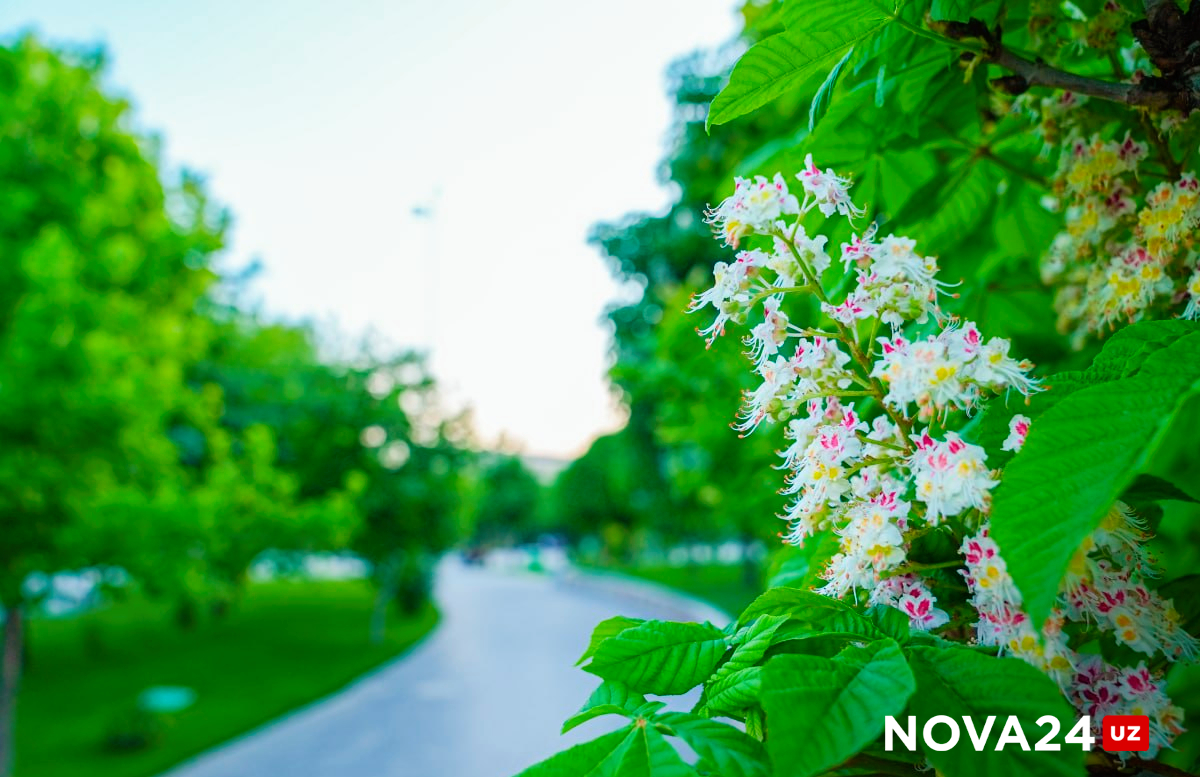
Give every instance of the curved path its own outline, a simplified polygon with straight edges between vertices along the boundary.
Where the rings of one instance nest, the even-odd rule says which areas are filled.
[[[573,667],[595,623],[615,614],[681,620],[711,620],[723,626],[725,616],[710,607],[651,586],[576,573],[554,576],[467,568],[452,560],[440,565],[436,591],[443,619],[433,634],[408,654],[365,677],[340,692],[176,768],[166,777],[507,777],[558,750],[614,727],[611,720],[594,720],[560,738],[557,733],[562,721],[580,706],[599,680]]]

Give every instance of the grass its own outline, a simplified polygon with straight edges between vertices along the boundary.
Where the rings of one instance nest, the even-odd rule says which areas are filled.
[[[747,582],[742,564],[692,564],[678,567],[668,566],[627,566],[613,567],[616,571],[664,585],[686,593],[711,604],[732,615],[740,613],[763,589],[760,580],[752,585]]]
[[[166,604],[134,599],[71,618],[30,622],[30,663],[18,701],[16,777],[148,777],[206,749],[341,688],[356,677],[410,647],[433,627],[438,617],[432,605],[412,618],[392,618],[383,644],[369,644],[368,623],[374,591],[366,581],[312,582],[294,581],[252,585],[241,602],[222,622],[203,623],[189,633],[176,627]],[[138,693],[152,685],[182,685],[196,690],[196,704],[175,716],[159,745],[134,752],[113,752],[103,747],[107,735],[122,716],[132,713]]]

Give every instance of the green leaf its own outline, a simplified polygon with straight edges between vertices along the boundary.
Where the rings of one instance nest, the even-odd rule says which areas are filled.
[[[1035,420],[1069,395],[1083,388],[1105,382],[1093,374],[1081,371],[1054,374],[1045,379],[1042,385],[1045,390],[1031,396],[1028,403],[1002,396],[993,398],[986,403],[977,423],[973,424],[964,436],[970,441],[985,448],[988,453],[989,466],[1003,466],[1013,457],[1011,452],[1001,450],[1001,446],[1009,434],[1009,422],[1014,415],[1021,414]]]
[[[773,658],[766,666],[762,698],[767,717],[768,745],[777,777],[808,777],[819,774],[845,761],[881,735],[885,715],[899,715],[915,688],[915,681],[899,646],[893,640],[882,640],[860,649],[850,648],[832,659],[801,655],[790,655]]]
[[[710,624],[680,623],[657,621],[647,621],[604,640],[595,651],[590,662],[584,669],[605,679],[620,681],[636,691],[664,695],[681,694],[702,682],[710,676],[726,650],[725,633]]]
[[[624,745],[632,734],[632,727],[626,727],[593,740],[574,746],[522,771],[517,777],[599,777],[603,772],[597,771],[597,767],[612,757],[615,751]]]
[[[734,638],[736,648],[728,660],[719,667],[706,684],[706,693],[696,709],[704,714],[734,714],[757,702],[757,695],[761,680],[761,668],[756,666],[767,654],[778,632],[790,619],[786,616],[763,615],[757,618],[750,626],[739,629]]]
[[[1135,376],[1083,388],[1067,396],[1034,422],[1024,448],[1005,469],[1001,484],[995,491],[991,520],[993,534],[1005,557],[1009,571],[1024,598],[1026,611],[1034,623],[1042,623],[1049,613],[1066,567],[1083,540],[1094,530],[1154,451],[1181,404],[1200,388],[1200,334],[1194,332],[1149,355]]]
[[[973,3],[968,0],[933,0],[930,6],[930,17],[936,20],[950,20],[965,21],[971,16]]]
[[[1045,715],[1054,715],[1061,724],[1058,743],[1075,723],[1076,715],[1053,681],[1031,666],[1016,658],[998,658],[961,648],[912,647],[908,652],[911,669],[916,678],[917,689],[909,705],[909,712],[915,716],[918,735],[927,720],[936,715],[947,715],[959,722],[964,715],[971,717],[978,732],[984,727],[987,716],[996,716],[987,746],[981,753],[975,750],[966,731],[962,730],[958,745],[947,751],[925,750],[926,759],[940,774],[982,777],[1006,777],[1023,774],[1079,776],[1084,774],[1084,754],[1077,746],[1065,745],[1057,752],[1022,751],[1019,746],[1008,745],[997,753],[993,744],[1002,731],[1009,715],[1016,715],[1031,745],[1049,729],[1038,727],[1037,720]]]
[[[808,128],[810,132],[816,127],[818,114],[824,110],[830,102],[832,92],[835,87],[843,69],[847,62],[853,54],[854,48],[850,47],[829,73],[818,89],[810,105],[808,120]]]
[[[871,0],[835,0],[823,2],[813,2],[813,0],[784,0],[781,11],[781,18],[786,29],[807,33],[812,33],[839,29],[849,25],[860,25],[873,20],[883,21],[892,18],[882,7]]]
[[[584,722],[606,714],[619,714],[632,717],[647,705],[646,699],[623,684],[615,681],[606,680],[595,690],[577,713],[564,722],[561,732],[565,733]]]
[[[764,669],[758,665],[726,673],[713,679],[707,687],[702,710],[715,715],[734,715],[758,703]]]
[[[781,587],[768,590],[757,598],[742,614],[739,623],[765,616],[786,617],[788,622],[778,627],[773,637],[771,649],[773,653],[787,653],[798,652],[825,655],[840,650],[839,642],[843,644],[850,641],[871,641],[907,634],[898,630],[897,622],[890,618],[885,625],[858,612],[846,604],[814,592],[790,587]],[[797,641],[813,642],[805,645],[791,645]]]
[[[669,729],[666,733],[680,737],[703,759],[714,766],[721,777],[767,777],[769,770],[766,753],[760,742],[729,725],[682,712],[668,712],[658,716],[654,722]]]
[[[1177,501],[1195,503],[1200,501],[1169,481],[1149,474],[1140,474],[1134,481],[1121,495],[1121,500],[1134,505],[1142,505],[1162,501]]]
[[[1165,599],[1169,599],[1180,616],[1180,627],[1188,633],[1195,634],[1200,626],[1200,574],[1192,574],[1170,581],[1159,588],[1158,593]]]
[[[846,10],[836,22],[822,30],[792,29],[769,37],[752,46],[739,60],[734,67],[727,85],[712,102],[706,126],[723,124],[758,108],[818,76],[824,76],[855,46],[870,39],[891,24],[893,17],[873,3],[862,0],[853,0],[840,5]]]
[[[739,630],[735,636],[736,647],[730,659],[720,667],[714,679],[724,673],[740,670],[758,663],[765,655],[779,629],[790,620],[787,615],[761,615],[751,625]]]
[[[593,630],[588,647],[576,663],[577,667],[593,656],[599,647],[605,640],[618,634],[626,629],[631,628],[645,622],[641,619],[636,619],[623,616],[616,616],[600,622]]]
[[[894,607],[883,605],[876,605],[868,609],[867,615],[871,622],[877,627],[879,631],[902,645],[908,641],[911,633],[910,617]]]
[[[696,777],[696,773],[677,753],[656,729],[650,726],[635,727],[635,734],[631,739],[631,746],[614,773],[612,777]]]
[[[788,654],[802,654],[832,658],[850,645],[863,642],[865,638],[859,634],[843,632],[815,632],[802,630],[794,632],[789,630],[783,632],[781,640],[772,646],[768,654],[768,658]]]
[[[1117,331],[1106,343],[1086,372],[1095,379],[1114,380],[1136,374],[1150,355],[1183,337],[1200,331],[1200,326],[1195,322],[1175,319],[1159,321],[1140,322]]]
[[[690,767],[651,725],[642,724],[630,726],[562,752],[520,773],[517,777],[697,777],[695,770]]]
[[[756,598],[743,612],[737,621],[739,625],[750,623],[756,618],[763,615],[782,616],[815,625],[832,620],[835,617],[847,614],[858,615],[853,609],[841,601],[804,589],[788,587],[779,587],[770,589]]]
[[[935,177],[920,190],[895,217],[899,225],[908,226],[908,230],[919,242],[926,253],[947,257],[951,249],[967,238],[988,216],[995,206],[1000,175],[995,168],[985,164],[979,157],[969,157],[944,175]],[[949,275],[966,268],[955,268],[951,262],[945,261],[945,274]],[[929,206],[932,201],[939,204],[931,213]]]

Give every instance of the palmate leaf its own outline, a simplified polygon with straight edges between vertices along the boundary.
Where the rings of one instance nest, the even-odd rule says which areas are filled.
[[[773,643],[824,636],[836,636],[855,641],[871,641],[892,637],[902,640],[907,638],[907,627],[901,629],[898,619],[881,612],[874,612],[869,617],[858,612],[844,602],[804,589],[787,587],[773,588],[762,594],[744,610],[739,619],[739,625],[766,617],[785,618],[787,623],[777,626],[772,638]]]
[[[736,647],[730,658],[718,668],[706,684],[705,695],[696,709],[704,714],[735,714],[756,703],[758,691],[761,685],[761,667],[756,666],[767,654],[778,632],[790,619],[786,616],[763,615],[758,617],[752,624],[739,630],[735,635]]]
[[[654,721],[664,732],[682,738],[704,761],[713,766],[721,777],[767,777],[769,769],[766,752],[758,741],[729,725],[682,712],[667,712],[656,717]]]
[[[1113,380],[1131,376],[1137,373],[1149,356],[1184,336],[1199,331],[1195,322],[1180,320],[1165,320],[1139,323],[1119,330],[1109,339],[1086,372],[1094,380]]]
[[[779,656],[768,662],[761,695],[769,732],[768,747],[777,777],[811,777],[836,766],[858,752],[882,733],[885,715],[900,715],[915,688],[915,681],[899,645],[892,640],[882,640],[860,648],[848,648],[832,659],[805,655]]]
[[[764,670],[762,666],[751,666],[726,673],[714,678],[707,687],[702,711],[714,715],[726,715],[735,714],[750,707],[758,702],[761,689]]]
[[[581,777],[590,776],[597,777],[605,772],[598,771],[598,767],[611,757],[616,749],[624,744],[632,729],[628,727],[572,747],[524,770],[517,777]]]
[[[643,721],[564,751],[521,772],[517,777],[697,777],[696,773],[652,726]]]
[[[565,721],[561,730],[564,733],[591,719],[609,714],[620,714],[629,717],[635,717],[640,714],[651,714],[666,705],[661,702],[648,702],[642,695],[631,690],[623,684],[615,681],[606,680],[595,690],[577,713]]]
[[[962,270],[952,266],[953,248],[966,239],[989,215],[996,205],[998,184],[1002,177],[998,171],[977,157],[967,157],[940,176],[936,176],[916,193],[896,218],[899,224],[911,225],[910,233],[927,253],[942,257],[948,274]],[[929,204],[933,202],[939,203],[931,214]]]
[[[802,32],[813,33],[840,29],[848,25],[863,24],[876,20],[891,18],[891,14],[886,10],[883,2],[877,3],[871,0],[784,0],[781,10],[781,19],[786,29]]]
[[[1054,715],[1060,722],[1059,744],[1075,722],[1075,714],[1053,681],[1033,667],[1016,658],[997,658],[963,648],[911,647],[908,652],[909,663],[916,680],[917,689],[909,705],[909,712],[916,717],[918,737],[928,719],[936,715],[947,715],[962,725],[962,715],[970,716],[979,732],[990,714],[996,716],[989,738],[989,746],[977,753],[965,730],[960,729],[960,740],[954,748],[944,751],[926,749],[925,754],[930,765],[942,774],[999,777],[1021,774],[1082,776],[1084,772],[1084,754],[1078,746],[1062,745],[1061,751],[1022,751],[1019,746],[1007,745],[999,753],[993,749],[1009,715],[1016,715],[1031,745],[1049,730],[1037,727],[1037,720],[1045,715]]]
[[[1121,500],[1133,505],[1146,505],[1161,501],[1176,501],[1192,503],[1199,503],[1198,499],[1172,483],[1156,476],[1146,474],[1142,474],[1137,476],[1133,482],[1121,495]]]
[[[588,647],[576,663],[576,667],[583,663],[593,656],[601,643],[624,630],[640,624],[645,620],[631,618],[623,616],[615,616],[599,623],[594,629],[590,639]]]
[[[785,31],[767,38],[752,46],[739,60],[731,73],[729,83],[711,103],[706,126],[723,124],[756,109],[780,96],[817,78],[825,78],[855,46],[869,40],[894,22],[895,14],[869,0],[829,0],[821,4],[791,2],[784,8]]]
[[[1148,354],[1135,375],[1082,388],[1065,397],[1035,420],[1023,450],[1006,466],[1001,485],[996,489],[991,518],[992,531],[1003,552],[1010,573],[1023,596],[1026,612],[1038,624],[1048,615],[1067,565],[1083,541],[1096,527],[1155,450],[1182,403],[1200,388],[1200,332],[1194,332]]]
[[[714,679],[724,674],[755,665],[763,658],[779,630],[789,619],[787,615],[761,615],[752,624],[739,630],[735,635],[736,647],[730,659],[720,667]]]
[[[710,676],[726,650],[726,636],[721,630],[710,624],[681,623],[648,621],[622,631],[600,643],[584,670],[608,680],[618,681],[639,692],[666,695],[681,694],[701,683]]]
[[[758,596],[742,613],[738,621],[739,625],[744,625],[752,622],[760,616],[785,616],[789,618],[817,625],[847,614],[858,615],[850,606],[842,602],[805,589],[789,587],[775,587]]]

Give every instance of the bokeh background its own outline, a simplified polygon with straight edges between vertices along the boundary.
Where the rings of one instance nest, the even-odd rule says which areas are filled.
[[[700,218],[743,151],[787,127],[786,116],[766,116],[750,131],[703,133],[704,110],[740,49],[741,13],[726,0],[576,6],[538,2],[364,3],[349,9],[315,3],[167,3],[10,2],[0,10],[0,600],[5,614],[0,726],[0,774],[151,776],[181,765],[186,774],[509,774],[557,749],[556,724],[585,698],[590,681],[570,668],[594,622],[615,612],[718,620],[761,587],[776,486],[761,476],[770,445],[739,442],[727,426],[743,372],[734,346],[706,355],[683,308],[718,254]],[[505,731],[501,677],[513,671],[530,683]]]
[[[775,437],[740,438],[728,427],[750,375],[735,337],[705,349],[685,305],[727,253],[711,237],[702,212],[730,192],[733,176],[798,164],[808,105],[786,96],[733,125],[704,129],[707,107],[745,46],[771,27],[772,2],[625,0],[587,5],[530,0],[360,3],[11,0],[0,6],[0,601],[4,614],[0,707],[0,777],[293,777],[504,777],[595,731],[595,721],[559,741],[556,731],[594,685],[572,665],[595,622],[614,614],[720,622],[773,580],[807,575],[804,557],[792,554],[781,576]],[[1007,209],[995,224],[1010,239],[984,255],[998,279],[960,306],[1041,361],[1054,311],[1028,264],[1058,227],[1050,213]],[[930,181],[904,176],[904,157],[848,146],[839,162],[871,164],[870,184],[896,202],[919,201]],[[950,246],[991,228],[968,203],[940,236]],[[1171,568],[1194,568],[1196,542],[1172,546]],[[999,192],[994,170],[970,185]]]

